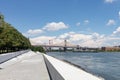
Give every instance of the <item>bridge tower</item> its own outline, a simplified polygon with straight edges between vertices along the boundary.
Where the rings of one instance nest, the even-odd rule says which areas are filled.
[[[64,51],[68,50],[67,49],[67,40],[64,40]]]
[[[53,45],[53,40],[49,40],[49,45]]]
[[[52,45],[53,44],[52,40],[49,40],[49,45]],[[52,51],[51,47],[49,47],[49,51]]]

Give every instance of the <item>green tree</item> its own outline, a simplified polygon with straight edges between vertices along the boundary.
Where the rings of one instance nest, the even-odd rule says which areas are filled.
[[[17,30],[12,26],[10,26],[12,25],[4,21],[4,16],[2,15],[0,15],[0,23],[1,21],[0,26],[0,50],[6,50],[8,52],[10,50],[14,50],[14,51],[23,49],[27,49],[31,47],[31,45],[29,39],[28,39],[25,37]]]
[[[45,51],[43,47],[41,46],[31,46],[31,50],[33,51],[37,51],[45,53]]]

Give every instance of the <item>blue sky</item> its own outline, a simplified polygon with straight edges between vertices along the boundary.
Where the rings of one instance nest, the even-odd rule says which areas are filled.
[[[32,44],[36,45],[37,44],[47,44],[49,40],[53,40],[54,43],[59,43],[65,39],[67,39],[69,42],[83,46],[97,47],[102,46],[109,46],[120,45],[120,18],[120,0],[1,0],[0,3],[0,12],[5,16],[5,20],[9,23],[10,23],[24,35],[30,38]]]

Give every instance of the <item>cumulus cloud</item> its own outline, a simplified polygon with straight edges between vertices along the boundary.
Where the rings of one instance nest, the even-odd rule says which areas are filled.
[[[43,33],[43,30],[39,29],[33,29],[35,30],[30,29],[26,32],[29,34],[35,35],[38,34]]]
[[[105,25],[110,26],[115,25],[116,24],[115,20],[111,19],[107,22],[107,24]]]
[[[106,3],[112,3],[116,0],[105,0]]]
[[[73,45],[73,44],[82,46],[85,47],[83,46],[92,47],[96,47],[101,46],[104,40],[104,36],[97,33],[87,34],[83,34],[72,32],[67,32],[69,33],[65,33],[60,35],[56,37],[52,36],[54,37],[47,36],[43,36],[35,38],[31,38],[30,40],[33,46],[34,45],[44,44],[47,43],[48,45],[49,41],[49,40],[53,40],[53,44],[57,44],[62,45],[63,44],[64,46],[64,40],[67,40],[68,41],[68,45]]]
[[[102,39],[103,39],[103,35],[99,35],[98,33],[86,34],[75,33],[71,35],[69,40],[73,43],[78,44],[81,46],[95,47],[101,46],[102,44],[103,43],[99,41]],[[99,43],[98,44],[98,42],[99,42]]]
[[[87,24],[91,21],[88,20],[84,20],[84,24]]]
[[[62,22],[57,22],[59,23],[53,22],[46,24],[44,28],[42,29],[44,30],[51,31],[55,31],[63,29],[67,29],[68,27],[68,25],[67,25]]]
[[[96,32],[88,34],[79,33],[73,32],[67,32],[69,33],[64,33],[60,35],[56,36],[42,36],[34,38],[31,38],[30,40],[32,44],[33,45],[48,44],[49,44],[49,40],[52,40],[53,42],[53,44],[60,45],[64,45],[64,40],[68,40],[67,41],[68,44],[66,45],[74,45],[72,44],[77,45],[79,45],[83,47],[97,47],[108,46],[112,46],[116,45],[117,46],[120,42],[120,38],[115,36],[106,35],[97,33]],[[116,34],[120,33],[120,27],[113,33]]]
[[[41,37],[31,38],[30,41],[32,45],[36,45],[47,44],[49,44],[49,40],[52,40],[56,38],[55,36],[39,36]]]
[[[118,27],[113,33],[113,35],[120,35],[120,27]]]
[[[44,31],[40,29],[29,29],[27,32],[23,33],[22,34],[27,37],[34,37],[39,35],[43,33],[44,33]]]
[[[75,26],[80,26],[80,22],[79,22],[75,24],[77,25]]]
[[[104,40],[104,46],[119,46],[120,40],[120,38],[119,37],[111,36],[107,36]]]

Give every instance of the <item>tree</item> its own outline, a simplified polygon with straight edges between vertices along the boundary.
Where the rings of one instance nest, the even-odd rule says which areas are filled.
[[[45,53],[45,51],[43,47],[41,46],[31,46],[31,50],[33,51],[37,51]]]
[[[12,26],[10,26],[12,25],[4,21],[4,16],[2,15],[0,15],[0,22],[1,20],[0,29],[0,50],[6,50],[8,53],[8,50],[14,50],[14,51],[23,49],[27,49],[31,47],[31,45],[29,39],[28,39],[22,35],[19,31]]]

